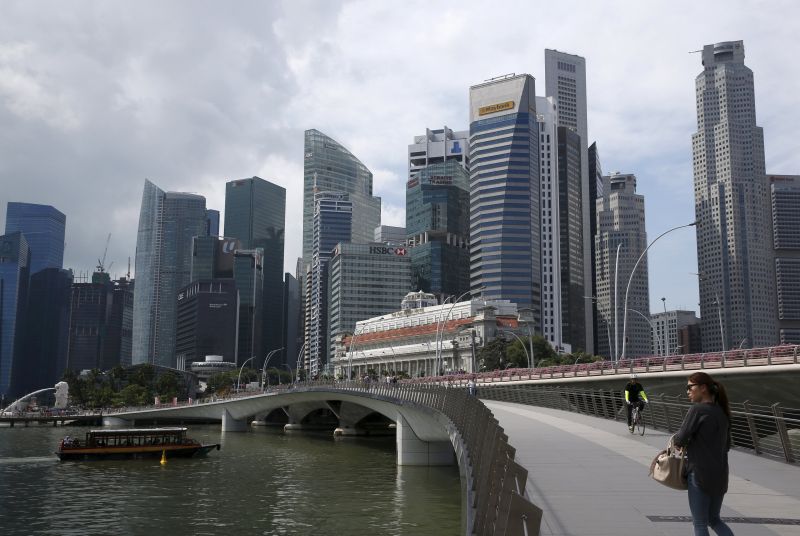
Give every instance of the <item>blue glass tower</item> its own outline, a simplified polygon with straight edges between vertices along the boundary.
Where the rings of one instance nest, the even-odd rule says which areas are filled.
[[[541,284],[539,140],[535,101],[535,83],[531,75],[508,76],[470,87],[470,285],[472,294],[492,299],[508,299],[522,308],[530,308],[536,325],[541,325]]]
[[[63,268],[66,216],[52,206],[28,203],[10,202],[7,205],[5,232],[7,234],[19,231],[24,234],[31,251],[31,257],[30,274],[34,274],[45,268]]]
[[[7,398],[10,393],[13,368],[18,361],[21,344],[22,327],[27,297],[30,261],[30,251],[25,237],[20,231],[0,236],[0,399]]]

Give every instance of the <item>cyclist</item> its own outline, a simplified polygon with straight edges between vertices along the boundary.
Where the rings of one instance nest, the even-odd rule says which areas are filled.
[[[643,387],[639,382],[636,374],[631,374],[629,381],[625,388],[625,401],[627,408],[627,421],[629,430],[633,431],[632,412],[634,406],[638,407],[641,414],[648,400]]]

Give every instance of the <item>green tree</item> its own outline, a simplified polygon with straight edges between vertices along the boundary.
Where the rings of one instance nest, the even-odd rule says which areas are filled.
[[[140,385],[130,383],[119,392],[119,398],[123,405],[130,406],[141,406],[146,405],[152,402],[148,389]]]
[[[506,351],[507,341],[502,337],[498,337],[479,349],[476,355],[481,371],[488,371],[506,368],[507,364]]]
[[[169,372],[165,372],[160,375],[156,381],[155,390],[156,394],[161,397],[162,401],[168,401],[175,397],[177,397],[180,391],[180,382],[176,374]]]

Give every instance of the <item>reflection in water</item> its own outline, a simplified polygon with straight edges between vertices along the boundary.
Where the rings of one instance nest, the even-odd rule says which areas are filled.
[[[461,533],[461,489],[457,467],[398,467],[395,463],[394,437],[334,440],[329,433],[285,435],[274,429],[257,428],[247,433],[219,433],[219,426],[191,426],[189,435],[203,442],[221,442],[223,449],[197,459],[172,459],[163,467],[158,460],[59,462],[52,453],[63,435],[82,435],[86,429],[37,426],[26,428],[0,428],[0,525],[3,535],[82,535],[86,534],[177,535],[257,534],[264,535],[448,535]]]

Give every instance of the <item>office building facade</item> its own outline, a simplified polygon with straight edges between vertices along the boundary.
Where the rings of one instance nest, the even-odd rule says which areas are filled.
[[[583,57],[554,50],[545,49],[545,74],[546,96],[555,98],[558,111],[557,117],[558,127],[565,127],[580,137],[580,221],[576,212],[569,215],[575,220],[573,224],[581,227],[581,267],[583,271],[583,289],[589,289],[592,285],[591,255],[590,206],[595,200],[590,197],[589,172],[587,163],[588,151],[587,92],[586,83],[586,65]],[[583,328],[584,334],[579,343],[583,342],[588,353],[594,353],[594,320],[592,316],[592,308],[574,303],[570,308],[568,316],[573,319],[570,324],[570,332]],[[581,312],[585,318],[579,327],[575,321]],[[572,255],[574,264],[576,250]],[[567,301],[572,303],[573,297]]]
[[[24,328],[24,317],[27,300],[31,254],[24,233],[18,231],[0,236],[0,398],[5,399],[11,394],[13,368],[21,357],[22,335]]]
[[[181,289],[177,297],[177,305],[178,317],[176,341],[177,369],[188,370],[194,361],[204,361],[206,355],[222,356],[224,362],[235,363],[237,354],[238,293],[234,279],[218,279],[202,280],[192,282]]]
[[[63,268],[63,261],[65,237],[66,216],[52,206],[28,203],[14,202],[9,202],[7,206],[5,232],[7,234],[18,231],[24,234],[31,252],[31,264],[28,272],[32,275],[45,268]]]
[[[490,299],[507,299],[522,308],[528,308],[534,325],[541,325],[541,286],[539,136],[536,112],[534,79],[528,74],[503,77],[470,87],[470,288],[472,295]]]
[[[206,233],[206,214],[205,199],[201,196],[185,193],[163,191],[149,180],[145,180],[139,222],[136,251],[136,291],[134,296],[132,364],[148,363],[170,367],[175,367],[175,345],[177,294],[179,289],[190,282],[193,238]]]
[[[800,344],[800,175],[769,175],[772,216],[773,239],[779,336],[781,344]]]
[[[694,311],[676,310],[656,313],[649,316],[652,323],[652,338],[653,344],[651,350],[652,355],[664,356],[686,354],[695,349],[697,344],[686,346],[686,342],[681,340],[681,334],[682,330],[689,333],[688,326],[696,326],[699,330],[699,320]]]
[[[381,198],[373,196],[373,175],[362,162],[337,141],[317,130],[312,129],[305,132],[304,151],[303,231],[303,262],[310,265],[313,247],[314,193],[325,191],[331,191],[349,194],[353,207],[352,239],[353,243],[368,243],[373,240],[375,228],[380,225],[381,211]]]
[[[769,204],[769,186],[765,172],[763,132],[756,124],[753,72],[744,64],[744,48],[742,40],[705,45],[702,52],[703,72],[696,77],[697,132],[692,136],[697,249],[703,344],[704,351],[719,351],[743,344],[747,347],[770,346],[778,341],[776,292]],[[721,339],[717,318],[718,304],[723,318],[723,335]]]
[[[615,358],[627,358],[649,355],[652,348],[652,334],[649,322],[649,286],[647,256],[642,259],[634,274],[633,269],[641,253],[647,248],[644,197],[636,192],[636,178],[633,174],[616,174],[603,177],[603,197],[597,200],[597,232],[595,239],[597,282],[597,292],[596,296],[599,319],[598,327],[605,328],[606,337],[597,337],[600,344],[599,355]],[[630,288],[626,304],[625,298],[628,284]],[[626,305],[628,310],[626,327]]]
[[[298,365],[302,366],[303,360],[302,356],[299,356],[300,350],[304,343],[303,336],[304,331],[302,321],[302,294],[300,284],[296,277],[289,273],[284,273],[284,281],[283,314],[285,319],[284,328],[283,345],[287,358],[287,365],[293,370],[299,369]]]
[[[337,245],[329,266],[329,307],[328,320],[329,330],[328,339],[332,345],[335,338],[347,333],[352,333],[358,321],[395,311],[405,295],[411,290],[411,277],[410,256],[406,247],[375,243],[367,244],[352,244],[342,243]],[[327,363],[312,363],[309,371],[312,376],[330,369]]]
[[[349,243],[352,235],[353,207],[348,194],[340,192],[315,192],[314,197],[313,243],[311,263],[311,285],[308,303],[308,322],[305,327],[306,360],[312,364],[312,369],[317,370],[320,364],[327,363],[330,344],[328,337],[328,324],[329,294],[328,283],[329,263],[337,243]]]
[[[591,268],[591,291],[587,291],[585,299],[589,302],[585,306],[590,309],[595,326],[593,331],[595,352],[599,347],[598,337],[606,337],[607,346],[611,347],[606,326],[600,326],[601,322],[598,317],[595,297],[597,292],[597,271],[594,261],[596,257],[595,242],[594,238],[597,233],[597,208],[596,199],[603,197],[603,187],[602,168],[599,153],[596,142],[589,146],[587,164],[589,176],[590,218],[590,235],[591,253],[589,257]]]
[[[255,355],[255,365],[260,368],[268,352],[281,348],[283,333],[283,277],[286,189],[258,177],[247,178],[226,183],[225,222],[224,235],[239,239],[244,250],[262,249],[262,291],[255,299],[261,303],[254,306],[262,312],[259,325],[261,334],[261,341],[247,357]],[[244,273],[237,270],[234,275],[240,292],[240,303],[246,306],[249,295],[243,285],[245,280],[252,282],[253,264],[244,263]],[[281,351],[273,363],[285,363],[285,354]],[[246,349],[246,341],[239,340],[240,353]],[[244,323],[240,314],[240,329]]]
[[[373,242],[377,242],[387,244],[400,246],[406,244],[406,228],[402,227],[383,225],[381,225],[375,228]]]

